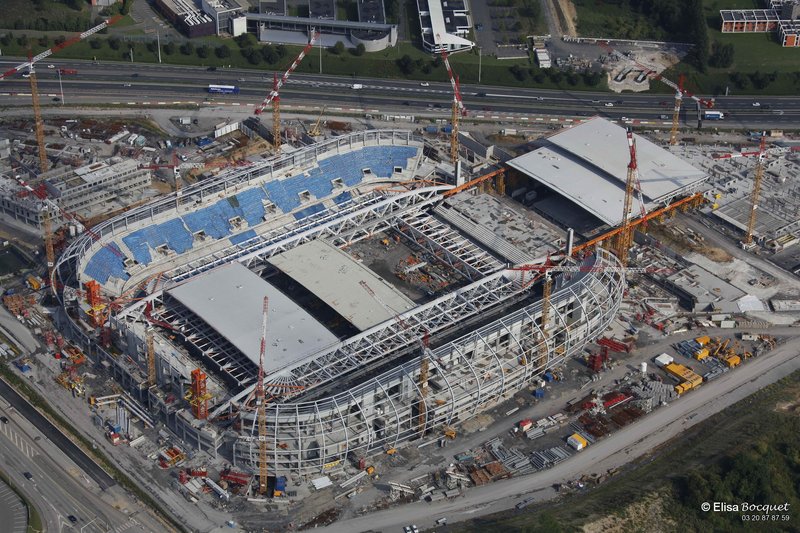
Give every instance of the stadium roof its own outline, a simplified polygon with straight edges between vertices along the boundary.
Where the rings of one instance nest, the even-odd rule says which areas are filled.
[[[545,146],[509,161],[510,166],[539,181],[568,198],[609,225],[616,225],[621,222],[625,187],[629,157],[625,128],[598,117],[549,137]],[[690,164],[644,138],[634,134],[636,142],[639,177],[646,206],[648,210],[655,204],[665,202],[690,190],[706,179],[707,175]],[[633,215],[638,214],[638,201],[633,210]]]
[[[360,330],[365,330],[416,306],[416,304],[379,276],[338,248],[322,240],[315,240],[268,259],[271,263],[314,294]],[[379,300],[388,306],[388,310],[374,298],[370,296],[360,284],[364,280]]]
[[[170,295],[204,321],[257,365],[259,360],[263,297],[269,296],[269,305],[265,370],[269,373],[311,355],[336,342],[337,338],[303,309],[274,287],[238,262],[233,262],[196,277],[190,281],[167,291]]]

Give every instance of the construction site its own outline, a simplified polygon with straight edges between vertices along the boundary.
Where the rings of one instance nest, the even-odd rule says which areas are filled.
[[[684,97],[699,100],[676,83],[675,119],[668,143],[599,116],[576,122],[569,128],[541,131],[534,142],[517,145],[508,159],[464,135],[464,107],[457,78],[443,53],[453,92],[451,119],[445,129],[357,128],[352,121],[311,118],[305,133],[295,135],[280,109],[280,91],[305,50],[246,121],[222,122],[179,112],[169,119],[177,126],[204,131],[192,140],[171,138],[135,120],[42,120],[37,97],[33,58],[19,67],[31,72],[34,119],[0,123],[0,135],[12,139],[0,165],[3,231],[16,236],[3,247],[32,257],[4,280],[3,306],[35,335],[41,347],[28,354],[3,337],[0,354],[91,437],[179,517],[197,508],[245,529],[265,526],[265,508],[275,528],[313,527],[405,502],[447,500],[473,487],[549,469],[617,431],[729,372],[738,372],[783,341],[768,329],[800,319],[800,299],[795,284],[746,259],[764,254],[791,254],[797,241],[797,152],[780,136],[758,132],[751,143],[726,152],[716,145],[678,143],[677,115]],[[734,257],[706,240],[709,226],[746,256]],[[558,489],[566,493],[605,480],[608,476],[576,479]]]

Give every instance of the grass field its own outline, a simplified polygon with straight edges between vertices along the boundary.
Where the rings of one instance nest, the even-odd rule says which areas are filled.
[[[693,473],[709,471],[712,465],[727,464],[733,458],[750,452],[752,447],[771,447],[777,452],[787,454],[787,460],[795,462],[795,451],[778,444],[782,432],[797,426],[798,409],[776,410],[776,404],[796,402],[800,399],[800,371],[745,399],[692,428],[679,438],[639,461],[628,471],[613,478],[599,488],[567,497],[558,503],[524,512],[510,512],[476,520],[456,531],[480,533],[535,531],[562,532],[580,531],[583,525],[603,517],[624,515],[629,505],[656,493],[665,494],[662,507],[679,523],[683,523],[682,531],[699,531],[705,518],[698,509],[682,508],[680,483]],[[742,531],[735,522],[724,527],[708,524],[704,531]],[[645,521],[631,524],[625,531],[652,531],[653,524]],[[788,526],[796,531],[800,521],[800,515],[792,505],[792,518]],[[735,495],[719,495],[723,502],[726,496],[735,502]],[[780,498],[796,498],[797,494],[791,495],[781,494]],[[690,517],[695,523],[691,526],[687,522]],[[800,485],[794,491],[800,492]]]

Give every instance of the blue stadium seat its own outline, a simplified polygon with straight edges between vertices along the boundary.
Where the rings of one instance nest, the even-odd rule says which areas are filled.
[[[109,278],[114,277],[123,280],[129,279],[130,275],[125,271],[125,267],[123,261],[124,256],[120,249],[114,242],[99,249],[89,260],[85,269],[84,273],[102,284],[108,283]]]
[[[257,235],[254,230],[248,230],[244,232],[233,236],[229,238],[230,242],[235,245],[237,245],[241,243],[256,237]]]
[[[294,217],[298,220],[308,217],[312,215],[326,210],[325,206],[321,204],[315,204],[301,210],[294,214]]]

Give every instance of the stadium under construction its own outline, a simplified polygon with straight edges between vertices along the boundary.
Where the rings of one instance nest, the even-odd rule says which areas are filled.
[[[426,141],[408,131],[375,130],[342,135],[279,157],[227,171],[102,223],[72,242],[56,263],[55,276],[68,328],[90,358],[107,366],[129,394],[191,446],[257,472],[260,450],[256,392],[263,341],[269,475],[312,476],[335,469],[344,462],[391,450],[416,439],[435,436],[506,399],[602,334],[617,313],[625,290],[625,275],[616,256],[600,247],[579,261],[585,268],[569,273],[556,273],[543,289],[541,271],[519,269],[519,265],[540,265],[572,245],[572,233],[549,212],[537,213],[494,186],[497,195],[482,192],[493,178],[469,188],[436,178]],[[553,140],[550,149],[582,168],[581,180],[598,180],[624,191],[624,167],[609,169],[580,160],[581,142],[571,146]],[[666,198],[689,194],[705,178],[690,167],[680,176],[669,176],[676,194],[664,190],[664,177],[655,161],[652,179],[662,185],[647,199],[649,211]],[[523,181],[540,199],[563,194],[525,160],[510,164],[517,186]],[[625,148],[625,130],[594,122],[612,140]],[[581,218],[603,224],[604,213],[590,211]],[[556,156],[547,153],[540,164],[549,165]],[[265,343],[262,339],[263,314],[267,317]],[[669,156],[653,151],[653,158]]]

